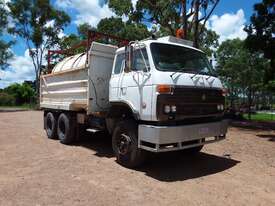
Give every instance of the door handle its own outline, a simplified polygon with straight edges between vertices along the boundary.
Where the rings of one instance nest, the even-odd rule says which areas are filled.
[[[121,90],[122,95],[125,95],[127,90],[127,87],[122,87],[120,88]]]

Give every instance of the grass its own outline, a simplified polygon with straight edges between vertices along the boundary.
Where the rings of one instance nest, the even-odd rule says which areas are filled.
[[[261,113],[257,113],[255,114],[251,114],[251,120],[258,121],[273,121],[271,120],[275,121],[275,115],[273,114]],[[244,114],[243,117],[248,120],[248,114]]]

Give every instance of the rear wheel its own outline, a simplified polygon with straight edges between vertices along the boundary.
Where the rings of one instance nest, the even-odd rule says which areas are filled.
[[[45,117],[45,128],[47,135],[48,138],[51,139],[57,139],[57,121],[55,116],[52,112],[48,112],[45,116],[44,119]]]
[[[73,143],[75,139],[76,129],[76,124],[75,119],[72,115],[68,113],[68,114],[63,113],[59,116],[58,120],[58,124],[57,131],[58,137],[61,143],[65,144],[69,144]]]
[[[119,122],[115,128],[112,138],[112,146],[118,163],[128,168],[132,168],[136,167],[140,165],[144,162],[145,158],[145,151],[141,150],[138,146],[138,128],[136,123],[132,120],[125,120],[127,121],[123,121]]]

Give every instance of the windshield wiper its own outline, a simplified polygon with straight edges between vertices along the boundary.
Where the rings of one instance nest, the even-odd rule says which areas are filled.
[[[180,73],[196,73],[190,78],[194,78],[196,75],[200,74],[200,73],[194,70],[185,70],[185,68],[182,68],[177,71],[174,72],[170,75],[171,79],[175,74],[182,72]]]
[[[214,76],[212,76],[212,75],[205,72],[196,72],[191,78],[193,81],[193,78],[197,76],[199,74],[203,75],[207,75],[208,77],[206,79],[208,82],[208,78],[209,79]]]
[[[170,75],[170,76],[172,79],[174,75],[180,72],[178,71],[174,72]]]
[[[190,78],[192,79],[198,75],[199,74],[201,74],[199,72],[195,72],[195,74]]]

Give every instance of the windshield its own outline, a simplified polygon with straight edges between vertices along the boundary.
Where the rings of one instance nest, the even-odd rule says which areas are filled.
[[[152,54],[155,66],[158,70],[163,71],[179,72],[196,73],[209,75],[213,75],[213,70],[205,54],[199,51],[194,50],[186,47],[167,44],[157,43],[152,43],[150,47],[151,47]]]

